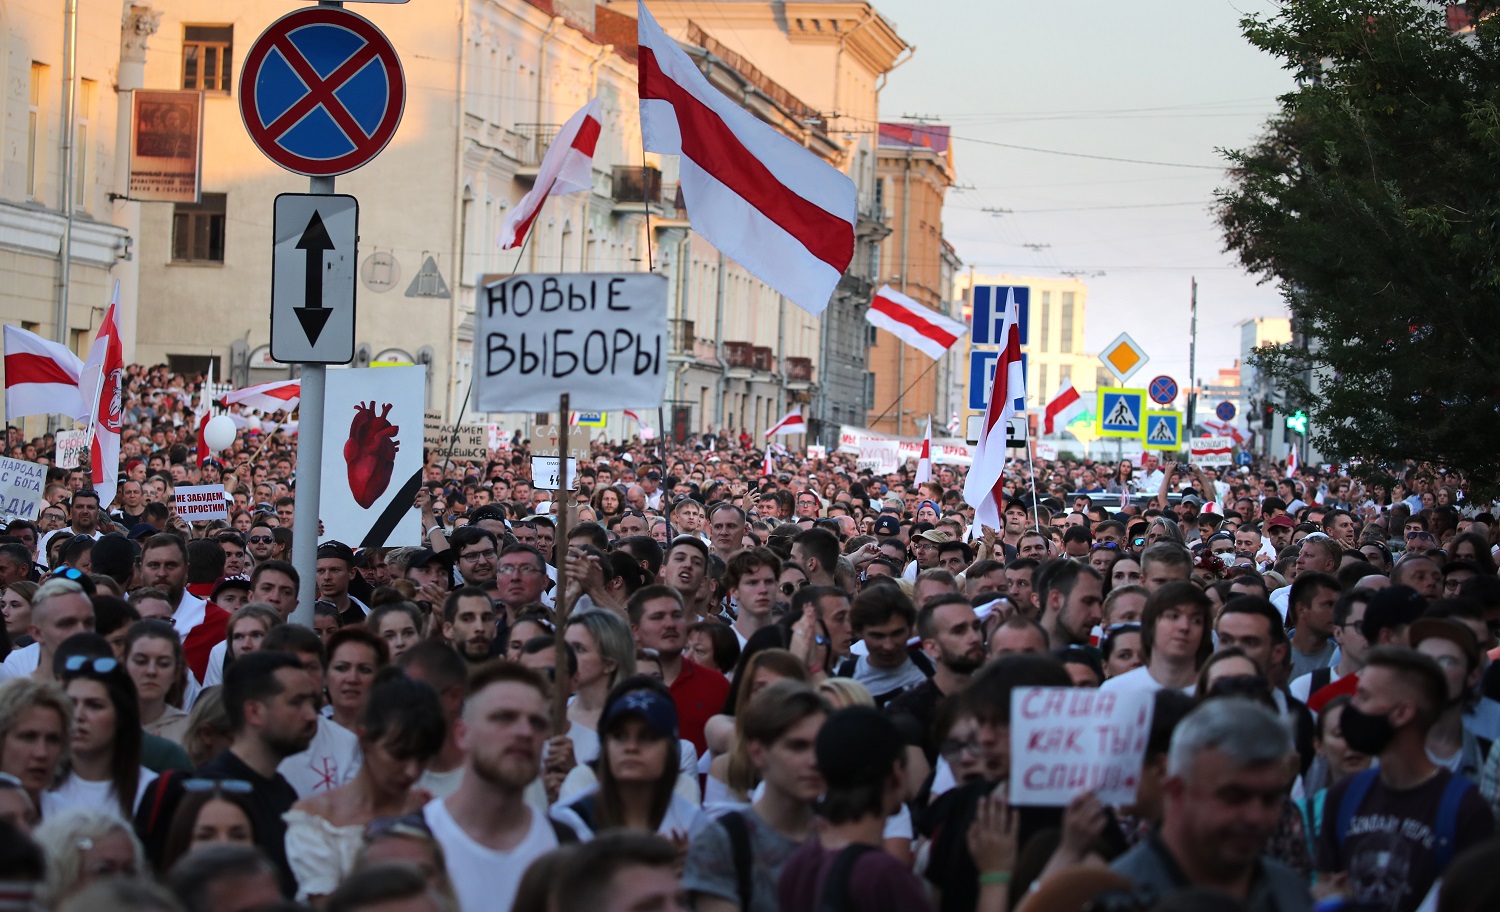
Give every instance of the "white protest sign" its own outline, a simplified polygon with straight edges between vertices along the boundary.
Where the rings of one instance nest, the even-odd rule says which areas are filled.
[[[1038,441],[1035,445],[1035,454],[1036,458],[1048,461],[1054,461],[1058,459],[1058,449],[1054,444]]]
[[[807,459],[825,459],[827,455],[827,450],[826,446],[818,445],[807,445]]]
[[[39,464],[8,458],[0,457],[0,516],[8,520],[36,520],[43,493],[48,467]]]
[[[1234,441],[1232,437],[1205,437],[1189,439],[1190,462],[1197,465],[1212,466],[1231,465],[1234,460]]]
[[[868,469],[877,475],[886,475],[896,471],[900,460],[900,450],[899,441],[893,440],[868,440],[861,442],[857,464],[860,471]]]
[[[228,518],[228,513],[225,489],[221,483],[212,485],[184,486],[175,488],[174,507],[177,515],[190,522],[203,521]]]
[[[474,387],[477,412],[555,411],[562,393],[570,393],[572,409],[596,411],[661,407],[664,399],[668,353],[666,276],[658,273],[516,275],[480,288],[475,313]]]
[[[337,540],[354,547],[415,546],[422,541],[421,515],[412,505],[423,472],[425,365],[328,371],[326,383],[319,517],[323,525],[322,541]]]
[[[1094,791],[1103,805],[1129,805],[1135,800],[1150,729],[1155,697],[1147,692],[1103,691],[1091,688],[1026,687],[1012,690],[1010,739],[1011,765],[1009,800],[1015,805],[1064,807],[1081,792]]]
[[[531,461],[533,488],[540,490],[559,490],[560,456],[532,456]],[[577,458],[568,458],[568,490],[574,490],[577,486]]]
[[[70,431],[59,431],[55,436],[56,447],[54,461],[55,466],[68,469],[79,468],[87,462],[90,443],[88,430],[72,430]]]

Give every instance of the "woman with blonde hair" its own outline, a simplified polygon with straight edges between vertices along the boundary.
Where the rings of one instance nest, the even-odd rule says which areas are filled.
[[[43,806],[42,795],[55,784],[60,770],[69,758],[73,705],[60,684],[27,676],[8,680],[0,685],[0,774],[6,774],[18,781],[39,811]]]
[[[598,755],[599,743],[596,733],[606,697],[616,684],[636,674],[636,648],[628,624],[617,614],[604,610],[590,610],[576,613],[569,618],[563,637],[577,658],[577,671],[574,682],[574,698],[567,709],[576,761],[581,764],[592,762]]]
[[[53,908],[95,881],[117,878],[135,880],[143,877],[148,870],[143,848],[129,824],[119,816],[117,809],[74,807],[59,812],[45,820],[33,833],[33,838],[42,849],[47,860],[47,893]]]

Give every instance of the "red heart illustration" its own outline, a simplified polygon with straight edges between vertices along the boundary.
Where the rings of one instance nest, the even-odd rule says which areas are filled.
[[[368,509],[379,499],[389,485],[400,443],[396,438],[400,428],[390,423],[387,417],[394,404],[384,404],[379,415],[375,414],[376,402],[372,401],[367,405],[362,402],[355,405],[356,415],[351,424],[350,433],[343,450],[348,469],[349,484],[355,500],[363,508]]]

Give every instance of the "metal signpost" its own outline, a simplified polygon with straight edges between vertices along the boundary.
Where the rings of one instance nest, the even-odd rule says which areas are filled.
[[[239,96],[242,116],[251,139],[273,162],[292,172],[310,177],[309,194],[277,197],[273,275],[271,357],[278,362],[301,364],[296,500],[293,533],[293,563],[300,577],[299,602],[290,621],[311,627],[316,596],[316,563],[327,363],[348,363],[354,351],[354,278],[357,261],[357,200],[335,194],[335,177],[372,161],[394,136],[404,109],[405,81],[395,48],[374,24],[332,1],[290,12],[272,23],[250,47],[242,67]]]

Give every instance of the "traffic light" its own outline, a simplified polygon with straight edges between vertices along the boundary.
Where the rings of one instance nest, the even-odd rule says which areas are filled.
[[[1275,423],[1274,418],[1275,409],[1273,404],[1268,400],[1262,402],[1262,429],[1268,431],[1273,428]]]
[[[1285,419],[1286,427],[1290,430],[1303,435],[1307,434],[1308,417],[1305,411],[1300,410]]]

